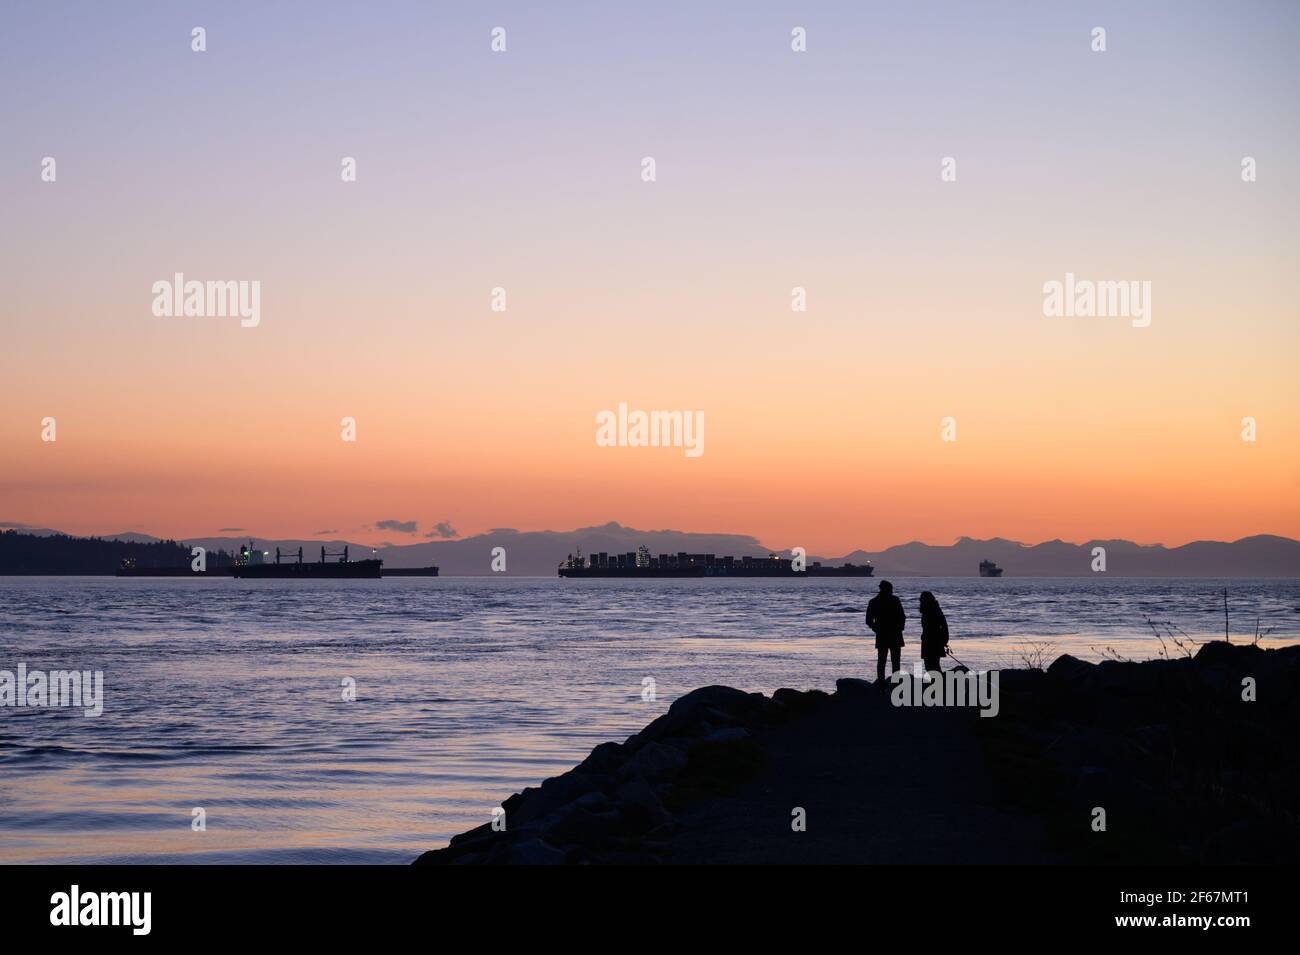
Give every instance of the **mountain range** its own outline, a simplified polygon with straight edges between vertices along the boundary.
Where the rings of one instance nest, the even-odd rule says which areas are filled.
[[[808,555],[808,560],[834,564],[873,562],[879,576],[975,576],[981,560],[991,560],[1003,568],[1006,576],[1092,576],[1096,547],[1105,549],[1105,572],[1112,577],[1300,577],[1300,541],[1275,535],[1256,535],[1229,542],[1197,541],[1174,547],[1138,544],[1127,540],[1095,540],[1079,543],[1053,540],[1031,545],[1001,538],[981,539],[962,537],[950,546],[911,542],[876,551],[857,550],[841,556]],[[294,553],[302,546],[305,560],[317,560],[322,546],[334,553],[347,545],[353,559],[376,555],[395,568],[437,565],[445,576],[488,576],[494,548],[505,548],[507,576],[554,576],[558,563],[571,553],[628,553],[645,544],[652,554],[686,552],[741,556],[791,555],[790,549],[771,548],[749,535],[634,529],[614,522],[570,531],[522,531],[504,528],[460,539],[372,546],[343,540],[253,538],[258,547],[273,554],[276,547]],[[248,536],[186,538],[187,544],[232,552],[250,540]],[[132,531],[103,538],[144,544],[160,539]],[[58,533],[47,529],[22,528],[28,534]]]

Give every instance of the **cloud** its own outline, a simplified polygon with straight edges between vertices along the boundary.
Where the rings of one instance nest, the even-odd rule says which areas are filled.
[[[317,536],[333,534],[337,534],[339,531],[336,529],[325,529],[323,530],[319,530],[314,532],[313,536]]]
[[[241,532],[245,530],[244,528],[240,527],[224,527],[219,529],[219,532]]]
[[[436,524],[431,532],[424,535],[427,538],[450,539],[458,536],[458,533],[449,521],[441,521]]]
[[[380,520],[375,523],[376,529],[389,530],[409,534],[414,534],[418,530],[416,521]]]
[[[29,529],[32,525],[16,522],[0,522],[0,528],[11,529]]]

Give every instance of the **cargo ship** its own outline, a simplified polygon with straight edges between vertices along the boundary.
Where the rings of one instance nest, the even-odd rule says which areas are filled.
[[[427,567],[411,568],[389,568],[383,572],[383,576],[388,577],[435,577],[439,576],[439,569],[436,565]]]
[[[320,562],[304,562],[302,546],[295,553],[282,551],[277,546],[274,562],[269,561],[270,553],[256,549],[251,540],[248,545],[242,545],[233,565],[195,571],[190,564],[174,567],[140,567],[133,558],[123,559],[115,573],[120,577],[213,577],[263,579],[380,579],[383,561],[379,559],[350,560],[348,546],[341,551],[330,553],[322,545]],[[437,576],[438,567],[407,570],[405,575]]]
[[[770,554],[766,557],[739,557],[684,553],[652,555],[644,545],[637,552],[620,554],[596,553],[584,558],[580,551],[558,564],[558,576],[566,578],[638,578],[749,577],[871,577],[875,568],[870,562],[861,565],[850,563],[837,566],[825,566],[818,562],[807,564],[803,570],[796,570],[793,559]]]
[[[982,560],[979,565],[979,576],[986,578],[996,578],[1001,577],[1003,573],[1003,569],[997,566],[994,562],[987,560]]]
[[[243,579],[380,579],[383,560],[373,558],[353,561],[349,558],[349,547],[345,545],[342,551],[330,553],[322,546],[319,562],[303,562],[303,547],[298,548],[295,561],[293,553],[282,555],[280,548],[276,548],[274,564],[268,561],[269,552],[254,550],[251,541],[249,545],[242,546],[233,566],[227,569],[230,576]],[[329,557],[338,558],[333,562],[328,562]]]

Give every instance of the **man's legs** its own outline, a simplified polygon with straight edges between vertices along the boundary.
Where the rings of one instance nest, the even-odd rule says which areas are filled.
[[[883,684],[885,677],[885,667],[887,656],[892,664],[892,672],[896,673],[900,670],[901,652],[901,648],[896,647],[890,648],[886,648],[880,647],[878,651],[877,676],[877,682]]]

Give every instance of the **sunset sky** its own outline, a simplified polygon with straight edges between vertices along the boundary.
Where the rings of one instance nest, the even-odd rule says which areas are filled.
[[[449,521],[462,536],[497,527],[565,529],[616,520],[628,526],[753,534],[767,544],[829,554],[965,535],[1030,541],[1121,537],[1169,544],[1270,532],[1300,538],[1300,132],[1295,3],[898,5],[760,3],[568,4],[561,14],[529,4],[293,4],[18,4],[0,10],[0,379],[0,520],[87,534],[133,530],[183,538],[240,526],[265,537],[310,536],[320,528],[374,543],[377,520]],[[704,411],[706,452],[596,446],[595,416],[618,406]],[[178,272],[192,279],[261,281],[261,325],[242,329],[237,318],[155,317],[151,285]],[[1150,281],[1153,319],[1044,317],[1042,285],[1070,272],[1082,279]],[[808,312],[791,312],[793,286],[807,288]],[[342,157],[357,158],[357,182],[340,181]],[[807,28],[807,53],[790,50],[794,26]],[[340,440],[342,417],[357,419],[357,442]],[[507,52],[490,51],[494,26],[507,29]],[[1089,49],[1094,26],[1107,29],[1106,53]],[[940,161],[956,158],[957,182],[941,182]],[[489,310],[495,286],[507,289],[508,311]],[[194,26],[206,28],[207,52],[190,50]],[[41,181],[42,158],[56,158],[57,181]],[[1245,156],[1257,160],[1258,182],[1241,181]],[[941,441],[943,417],[956,419],[957,441]],[[1257,420],[1258,441],[1241,440],[1245,416]],[[641,181],[645,156],[656,159],[657,182]],[[57,441],[41,441],[46,416],[57,419]]]

